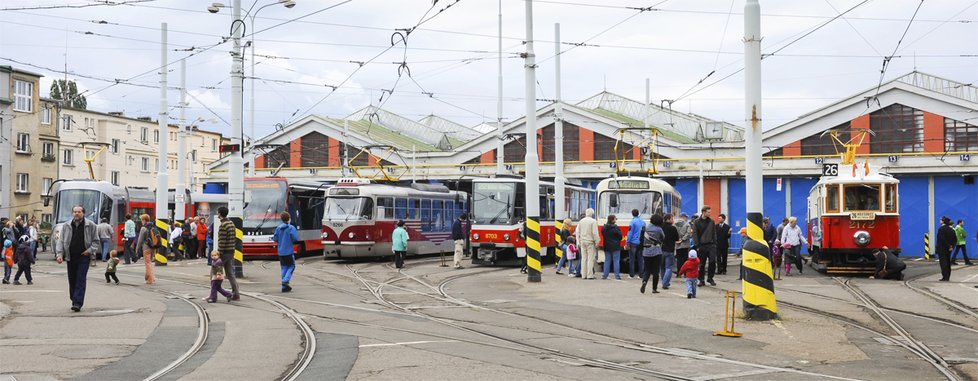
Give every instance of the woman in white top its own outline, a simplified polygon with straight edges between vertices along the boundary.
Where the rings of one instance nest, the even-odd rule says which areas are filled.
[[[788,224],[784,228],[781,235],[781,242],[787,256],[787,260],[796,265],[800,273],[802,273],[802,259],[800,255],[800,249],[802,244],[807,241],[799,226],[797,226],[797,217],[790,217]]]

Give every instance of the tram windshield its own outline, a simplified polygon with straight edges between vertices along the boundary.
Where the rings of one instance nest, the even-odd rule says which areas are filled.
[[[844,201],[845,211],[880,211],[880,184],[854,184],[854,185],[844,185]]]
[[[598,198],[598,207],[597,218],[602,219],[607,219],[609,215],[614,214],[619,221],[628,221],[632,219],[631,211],[636,208],[639,212],[639,216],[644,220],[648,220],[654,213],[663,213],[663,202],[662,193],[653,191],[639,192],[621,192],[607,191],[601,193]],[[612,206],[612,202],[613,195],[617,195],[617,202],[615,206]]]
[[[243,228],[259,229],[264,228],[273,228],[278,225],[280,213],[287,210],[286,199],[287,196],[286,185],[283,181],[249,181],[245,183],[246,199],[247,201],[243,209],[244,220],[243,221]]]
[[[372,219],[374,204],[372,198],[362,197],[326,197],[325,202],[324,219],[329,220],[368,220]]]
[[[514,183],[500,182],[476,182],[473,186],[472,221],[476,224],[510,224],[518,222],[516,212],[516,203],[522,204],[517,198],[517,185]]]
[[[78,189],[67,189],[58,191],[55,199],[54,212],[55,223],[62,223],[72,219],[72,210],[74,206],[80,205],[85,208],[85,218],[97,223],[100,223],[100,217],[109,218],[111,214],[112,203],[108,196],[96,190]]]

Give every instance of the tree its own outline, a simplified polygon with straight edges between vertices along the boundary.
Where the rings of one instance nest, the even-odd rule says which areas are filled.
[[[69,80],[57,79],[52,84],[50,90],[50,98],[58,100],[63,100],[65,107],[83,110],[87,108],[87,101],[84,95],[79,95],[75,81]]]

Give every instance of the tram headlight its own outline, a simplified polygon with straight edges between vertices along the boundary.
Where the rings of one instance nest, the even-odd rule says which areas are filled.
[[[355,233],[354,232],[350,232],[349,234],[348,232],[348,237],[349,239],[353,239],[355,237]]]
[[[328,238],[328,233],[326,232],[322,232],[321,234],[321,238],[326,239]]]
[[[868,245],[870,241],[870,233],[865,231],[857,231],[853,237],[855,243],[859,246],[864,247]]]
[[[505,233],[503,237],[505,241],[509,241],[510,239],[510,234],[506,233]]]
[[[472,237],[473,237],[473,240],[477,241],[481,238],[480,237],[479,233],[474,233]]]

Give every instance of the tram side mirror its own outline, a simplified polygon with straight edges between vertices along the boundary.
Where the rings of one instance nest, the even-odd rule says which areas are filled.
[[[43,206],[46,207],[50,206],[50,202],[52,197],[49,195],[42,195]]]
[[[609,201],[609,206],[612,208],[616,208],[619,206],[619,202],[618,195],[613,193],[614,194],[610,194]]]

